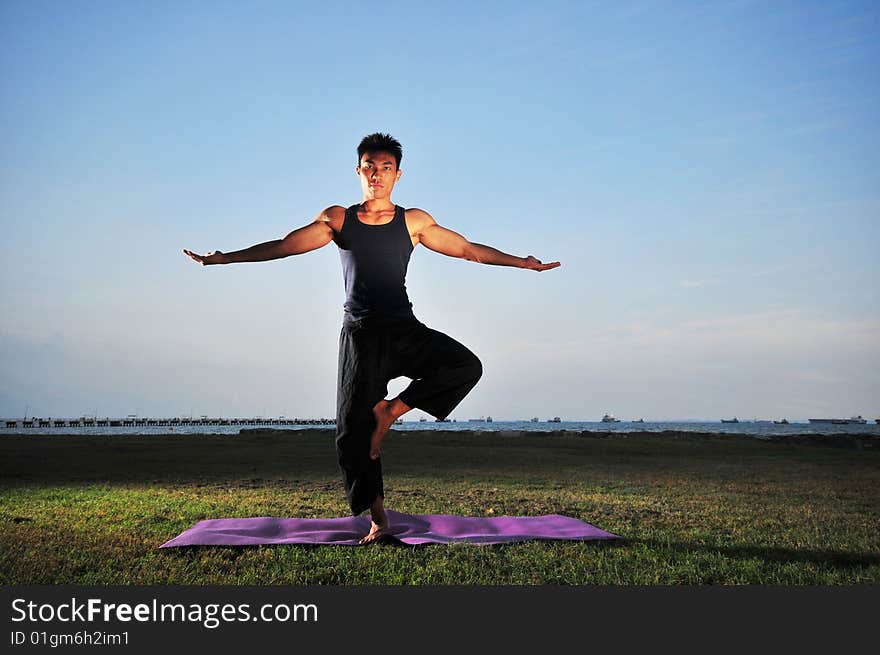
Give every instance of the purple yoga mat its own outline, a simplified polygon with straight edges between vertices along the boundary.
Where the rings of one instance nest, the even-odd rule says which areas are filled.
[[[580,520],[560,515],[548,515],[533,517],[463,517],[451,515],[413,515],[387,511],[391,536],[407,544],[466,542],[480,544],[500,544],[534,539],[551,540],[593,540],[616,539],[617,535],[602,530]],[[159,548],[204,545],[219,545],[240,546],[270,544],[300,544],[357,545],[361,538],[368,534],[371,523],[367,517],[348,517],[324,519],[258,517],[254,518],[231,518],[202,520],[176,537],[163,544]]]

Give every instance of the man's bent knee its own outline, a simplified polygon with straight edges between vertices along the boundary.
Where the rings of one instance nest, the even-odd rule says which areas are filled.
[[[483,367],[481,362],[479,358],[474,356],[468,366],[469,378],[473,380],[474,384],[482,377],[483,371]]]

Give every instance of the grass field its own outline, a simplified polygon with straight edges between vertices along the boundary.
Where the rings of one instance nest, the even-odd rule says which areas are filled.
[[[290,546],[157,549],[160,545],[204,518],[265,516],[328,517],[348,515],[330,430],[305,430],[234,435],[170,435],[155,436],[7,435],[0,438],[0,574],[1,584],[446,585],[610,584],[615,585],[704,584],[805,585],[878,584],[880,578],[880,451],[873,442],[860,449],[764,442],[748,437],[674,434],[588,435],[393,431],[383,447],[387,507],[401,512],[473,515],[534,515],[556,513],[576,517],[624,538],[613,542],[530,542],[492,546]]]

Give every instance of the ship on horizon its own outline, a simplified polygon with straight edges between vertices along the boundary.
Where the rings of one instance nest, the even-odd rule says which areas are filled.
[[[866,424],[867,420],[860,415],[847,418],[812,418],[808,419],[810,423],[817,424],[834,424],[838,425],[853,424]]]

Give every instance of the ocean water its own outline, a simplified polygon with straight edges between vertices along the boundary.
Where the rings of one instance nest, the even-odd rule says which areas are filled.
[[[624,421],[613,423],[605,423],[597,421],[564,421],[556,423],[547,422],[515,421],[473,422],[467,421],[445,422],[425,421],[409,421],[393,426],[394,430],[440,430],[486,432],[522,431],[527,432],[560,432],[659,433],[670,431],[744,435],[760,438],[790,435],[871,435],[880,436],[880,425],[872,420],[865,425],[851,424],[844,425],[822,424],[811,424],[807,422],[793,422],[787,425],[759,422],[722,423],[718,421],[674,421],[636,423]],[[5,434],[147,435],[166,434],[237,434],[243,429],[256,429],[261,425],[210,425],[166,426],[36,427],[24,428],[20,425],[14,428],[0,427],[0,437]],[[335,424],[277,425],[266,423],[264,427],[294,431],[306,429],[323,429],[331,432],[335,430]]]

